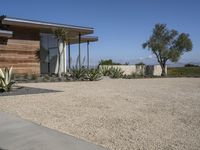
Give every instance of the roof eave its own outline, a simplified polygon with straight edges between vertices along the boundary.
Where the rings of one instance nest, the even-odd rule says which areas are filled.
[[[77,26],[61,24],[51,23],[38,21],[24,20],[22,19],[10,18],[7,17],[2,20],[2,24],[7,25],[11,25],[15,26],[26,27],[39,29],[43,30],[41,29],[47,29],[52,30],[58,28],[64,28],[71,31],[78,32],[83,35],[87,34],[91,34],[95,31],[94,30],[93,28]]]
[[[81,43],[94,42],[98,41],[98,37],[94,36],[81,36],[81,42],[80,40]],[[68,39],[67,43],[68,41],[68,44],[78,44],[79,43],[79,39],[77,38],[72,38]]]

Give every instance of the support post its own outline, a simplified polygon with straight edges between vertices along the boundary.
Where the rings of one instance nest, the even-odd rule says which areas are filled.
[[[67,71],[67,55],[66,57],[67,52],[65,51],[67,51],[66,44],[67,46],[66,42],[63,42],[64,46],[63,45],[64,49],[63,56],[63,61],[64,65],[63,63],[64,69],[64,73],[68,72]]]
[[[47,44],[48,54],[48,74],[50,75],[51,74],[50,65],[50,59],[51,61],[50,54],[49,44],[49,40],[48,36],[46,36],[47,40]]]
[[[68,42],[68,61],[69,69],[71,69],[71,60],[70,47],[70,42]]]
[[[87,67],[89,70],[89,41],[87,41]]]
[[[81,34],[79,33],[78,41],[79,43],[79,70],[81,67],[81,44],[80,46],[81,40]]]

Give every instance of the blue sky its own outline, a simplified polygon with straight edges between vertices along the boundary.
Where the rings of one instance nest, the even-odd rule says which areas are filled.
[[[0,8],[0,14],[4,14],[8,16],[53,22],[72,24],[84,26],[90,26],[95,28],[95,35],[99,36],[99,42],[91,44],[91,59],[92,63],[96,63],[101,59],[105,59],[110,58],[120,62],[128,62],[133,63],[143,61],[147,63],[156,63],[156,59],[152,55],[150,51],[142,49],[142,43],[147,40],[152,32],[152,29],[156,23],[165,23],[171,29],[175,29],[181,32],[189,33],[193,43],[193,51],[184,55],[180,61],[181,63],[196,62],[200,63],[200,21],[199,17],[200,13],[200,0],[166,0],[168,1],[160,0],[58,0],[54,1],[46,0],[33,0],[35,1],[21,0],[16,1],[10,0],[0,0],[1,3]],[[73,46],[72,49],[73,60],[77,55],[78,50],[77,46]],[[82,45],[82,56],[86,55],[85,53],[86,49],[86,45]]]

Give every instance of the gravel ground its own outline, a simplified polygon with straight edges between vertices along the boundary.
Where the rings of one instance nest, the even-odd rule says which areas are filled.
[[[160,149],[173,150],[177,149],[182,150],[195,150],[200,149],[200,78],[168,78],[162,79],[155,79],[106,79],[95,82],[79,82],[57,83],[37,83],[21,84],[21,86],[26,86],[34,88],[42,88],[51,90],[64,91],[60,92],[45,93],[11,96],[0,96],[0,110],[14,114],[47,127],[52,128],[103,146],[115,150],[126,150],[138,149],[143,150],[148,149],[155,150]]]

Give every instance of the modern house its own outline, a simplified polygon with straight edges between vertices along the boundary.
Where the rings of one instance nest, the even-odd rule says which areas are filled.
[[[89,43],[97,41],[99,37],[90,36],[86,36],[94,32],[93,28],[78,26],[64,24],[60,24],[40,21],[29,20],[25,19],[13,18],[4,16],[0,16],[0,68],[9,67],[13,66],[15,73],[43,74],[53,73],[57,73],[58,69],[58,57],[59,47],[63,44],[57,40],[52,31],[60,28],[67,29],[67,38],[64,52],[61,55],[61,72],[66,72],[66,69],[71,67],[70,58],[70,44],[78,44],[79,58],[79,66],[80,64],[81,53],[81,49],[80,43],[87,43],[87,65],[89,68]]]

